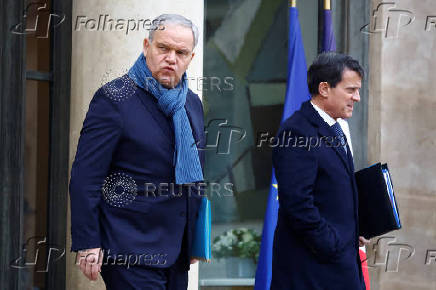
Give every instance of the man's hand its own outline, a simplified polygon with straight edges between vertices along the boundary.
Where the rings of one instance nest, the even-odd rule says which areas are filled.
[[[190,260],[190,264],[194,264],[198,262],[199,262],[199,260],[194,258],[191,258]]]
[[[371,241],[366,239],[362,236],[359,236],[359,246],[361,247],[369,244],[370,242]]]
[[[90,249],[78,251],[76,259],[76,265],[78,265],[80,269],[83,273],[88,279],[93,281],[97,280],[99,271],[101,273],[101,267],[103,258],[103,254],[100,248],[94,248]]]

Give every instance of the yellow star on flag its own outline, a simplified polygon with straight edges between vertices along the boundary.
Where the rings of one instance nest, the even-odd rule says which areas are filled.
[[[278,189],[278,184],[272,184],[273,187],[277,189]],[[277,196],[277,201],[278,199],[278,194]]]

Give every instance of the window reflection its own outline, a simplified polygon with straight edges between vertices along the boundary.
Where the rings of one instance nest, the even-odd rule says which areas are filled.
[[[231,195],[228,191],[214,191],[209,187],[207,192],[212,204],[212,238],[215,254],[212,264],[201,263],[200,268],[200,287],[206,289],[229,289],[219,287],[249,287],[254,284],[255,264],[252,257],[247,252],[254,251],[259,244],[270,183],[272,165],[271,158],[271,148],[257,145],[260,132],[266,132],[274,136],[279,126],[286,87],[287,67],[288,1],[243,0],[233,1],[206,0],[205,5],[205,29],[204,76],[217,78],[221,80],[228,78],[232,80],[232,89],[220,90],[209,87],[203,89],[203,98],[207,139],[205,177],[209,183],[219,183],[222,189],[226,183],[232,185]],[[313,39],[308,39],[306,49],[311,56],[317,53],[317,24],[313,25],[313,19],[317,19],[317,1],[305,1],[304,5],[308,7],[305,17],[311,17],[312,25],[306,29]],[[245,239],[240,236],[241,231],[246,234]],[[243,250],[236,245],[243,242]]]

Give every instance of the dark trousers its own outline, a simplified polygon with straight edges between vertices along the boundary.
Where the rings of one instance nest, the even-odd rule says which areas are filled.
[[[128,267],[120,265],[102,265],[101,271],[101,275],[106,285],[107,290],[154,290],[183,290],[187,289],[188,281],[188,273],[185,267],[181,267],[181,263],[177,262],[169,268],[153,268],[145,266],[139,266],[137,265]]]
[[[175,263],[170,268],[155,268],[145,265],[131,265],[127,266],[114,263],[103,263],[100,273],[105,283],[107,290],[186,290],[188,285],[188,268],[189,262],[187,259],[186,249],[187,239],[187,230],[185,224],[184,234],[182,240],[181,251]]]
[[[182,241],[181,251],[175,263],[170,268],[155,268],[145,265],[133,265],[128,266],[114,263],[103,263],[100,273],[105,283],[107,290],[186,290],[188,285],[188,269],[189,261],[186,260],[186,227]]]

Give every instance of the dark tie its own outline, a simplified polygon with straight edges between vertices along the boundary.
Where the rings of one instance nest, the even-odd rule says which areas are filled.
[[[354,164],[351,152],[347,144],[347,140],[345,135],[342,130],[338,122],[335,123],[335,124],[330,127],[334,130],[338,139],[344,150],[342,153],[345,153],[351,172],[354,172]]]
[[[345,134],[343,132],[341,127],[337,121],[335,124],[330,127],[335,131],[333,132],[335,132],[338,139],[338,140],[342,146],[343,149],[346,154],[348,154],[347,149],[347,142]]]

